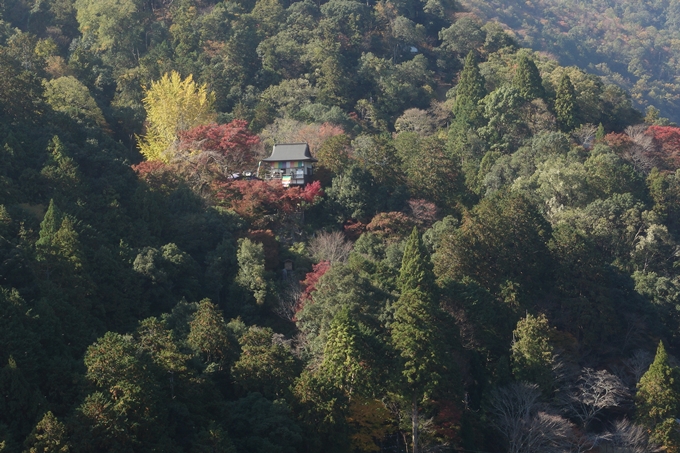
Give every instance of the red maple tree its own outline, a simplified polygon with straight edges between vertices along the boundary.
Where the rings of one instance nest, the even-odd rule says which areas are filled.
[[[672,126],[650,126],[645,132],[653,137],[656,148],[656,156],[665,164],[666,170],[674,171],[680,167],[680,128]]]
[[[322,261],[312,266],[312,271],[306,274],[305,278],[302,282],[303,292],[300,298],[301,304],[311,300],[312,293],[316,290],[316,286],[321,277],[330,269],[331,263],[328,261]],[[298,310],[302,308],[301,305]]]
[[[179,151],[187,151],[191,155],[203,154],[210,156],[220,164],[226,174],[243,171],[254,162],[255,156],[254,148],[260,141],[259,137],[251,133],[247,128],[248,123],[244,120],[234,120],[227,124],[211,124],[198,126],[180,133]]]
[[[283,216],[297,212],[307,205],[311,205],[317,202],[323,194],[320,183],[316,181],[303,187],[295,187],[287,188],[283,187],[280,181],[239,180],[215,183],[215,198],[218,204],[232,209],[254,227],[258,229],[268,229],[275,228]]]

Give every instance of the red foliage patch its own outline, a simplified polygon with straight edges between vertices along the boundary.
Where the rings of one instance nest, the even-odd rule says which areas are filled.
[[[215,192],[215,198],[220,205],[230,208],[258,229],[267,229],[272,227],[277,221],[281,215],[290,214],[297,211],[305,206],[316,203],[324,193],[318,181],[307,185],[303,188],[298,187],[284,188],[280,181],[238,180],[218,183]]]
[[[213,153],[220,157],[223,164],[227,166],[230,172],[236,172],[243,171],[247,165],[252,164],[255,158],[254,146],[260,143],[259,137],[251,133],[247,128],[247,122],[243,120],[234,120],[227,124],[216,124],[202,125],[180,133],[179,149],[184,151]]]
[[[401,212],[395,212],[378,213],[367,226],[366,229],[379,235],[386,238],[389,241],[393,241],[400,240],[407,236],[412,230],[415,222],[405,214]]]
[[[434,203],[421,199],[410,199],[408,203],[411,215],[419,226],[425,228],[429,228],[437,219],[438,211],[437,207]]]
[[[158,161],[144,161],[136,165],[132,165],[132,169],[142,178],[150,174],[161,172],[167,170],[167,165],[162,162]]]
[[[366,225],[362,222],[355,220],[351,219],[346,221],[343,225],[343,229],[346,235],[350,240],[354,241],[358,239],[362,233],[366,231]]]
[[[613,132],[606,135],[604,139],[607,145],[614,149],[615,151],[619,151],[632,145],[634,143],[631,139],[627,134],[623,133],[615,133]]]
[[[316,153],[324,142],[331,137],[345,133],[344,129],[341,127],[327,122],[320,125],[313,125],[315,124],[306,125],[299,129],[294,135],[293,140],[297,142],[304,142],[308,144],[312,153]]]
[[[437,410],[437,414],[434,420],[437,432],[440,435],[455,443],[458,439],[459,430],[462,413],[458,406],[453,401],[439,401],[435,403]]]
[[[228,154],[238,152],[243,152],[260,142],[259,137],[251,133],[247,128],[247,121],[243,120],[233,120],[231,123],[219,125],[215,123],[207,125],[198,126],[186,131],[180,132],[180,148],[190,149],[209,150],[216,151],[224,154]]]
[[[330,261],[322,261],[315,265],[314,263],[312,272],[307,273],[303,282],[302,285],[304,289],[301,298],[300,297],[301,304],[297,311],[302,308],[302,304],[310,300],[312,293],[316,290],[316,286],[320,278],[330,269],[331,265]]]
[[[656,151],[657,157],[661,159],[666,165],[667,169],[673,171],[680,167],[680,128],[671,126],[651,126],[647,129],[646,133],[652,136],[657,149]]]
[[[178,177],[176,168],[159,161],[144,161],[131,167],[137,174],[139,178],[147,183],[150,188],[157,191],[172,190],[179,182],[180,178]]]

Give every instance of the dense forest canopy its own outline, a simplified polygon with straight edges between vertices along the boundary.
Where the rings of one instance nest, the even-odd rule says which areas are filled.
[[[680,36],[680,4],[675,0],[653,0],[643,1],[621,0],[597,0],[588,2],[564,0],[543,0],[520,2],[501,0],[461,0],[461,4],[482,21],[493,20],[500,23],[511,32],[521,45],[546,53],[566,65],[576,65],[602,77],[606,81],[624,88],[630,92],[637,107],[643,110],[652,107],[675,122],[679,122],[678,109],[680,98],[680,87],[677,82],[680,58],[680,48],[677,43]]]
[[[680,451],[680,370],[676,357],[680,349],[680,130],[654,109],[641,113],[632,105],[644,91],[625,91],[613,75],[561,65],[567,53],[535,53],[496,22],[486,22],[452,0],[311,1],[249,0],[0,0],[0,451],[5,452],[425,452],[627,452]],[[307,142],[316,161],[313,182],[286,188],[258,165],[276,143]],[[645,5],[621,3],[628,16]],[[666,24],[675,7],[663,3]],[[651,85],[658,79],[630,71]]]

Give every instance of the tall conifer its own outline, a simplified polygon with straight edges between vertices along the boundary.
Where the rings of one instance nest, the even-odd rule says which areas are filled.
[[[576,96],[574,87],[566,71],[562,76],[559,83],[556,95],[555,106],[555,111],[560,129],[565,132],[569,132],[577,126],[576,111]]]
[[[478,104],[480,100],[486,96],[487,92],[485,86],[485,81],[481,73],[474,53],[471,51],[466,58],[463,70],[460,75],[459,83],[456,87],[456,101],[453,108],[453,112],[457,121],[465,121],[471,125],[478,125],[482,118]]]
[[[518,67],[512,82],[514,86],[518,89],[520,94],[525,100],[530,101],[534,99],[544,97],[545,93],[539,71],[534,62],[525,55],[522,55],[519,60]]]
[[[59,208],[55,204],[53,199],[51,199],[47,210],[40,225],[39,238],[35,245],[39,247],[47,247],[51,246],[55,235],[61,226],[63,215]]]
[[[665,446],[667,452],[676,453],[680,450],[680,436],[678,432],[676,420],[680,415],[680,373],[678,369],[670,365],[668,355],[662,342],[660,342],[653,362],[646,373],[641,378],[637,385],[638,391],[635,398],[636,406],[636,420],[651,431],[651,439]]]
[[[398,283],[399,288],[402,293],[412,290],[420,290],[428,293],[432,293],[434,285],[434,279],[433,268],[428,253],[417,229],[414,227],[404,250]]]
[[[437,322],[441,318],[434,294],[434,276],[429,262],[429,258],[418,231],[414,228],[405,248],[399,280],[401,295],[394,305],[394,320],[391,326],[392,343],[400,356],[405,395],[410,401],[411,405],[413,453],[419,453],[419,414],[421,401],[438,387],[446,367],[446,350],[444,338]]]

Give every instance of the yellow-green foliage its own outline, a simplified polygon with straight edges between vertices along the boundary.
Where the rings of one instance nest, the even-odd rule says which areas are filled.
[[[178,138],[179,132],[196,126],[214,121],[215,115],[213,109],[214,95],[208,91],[207,85],[198,85],[190,74],[184,81],[177,72],[173,71],[164,75],[160,80],[151,83],[151,87],[145,90],[145,95],[143,102],[147,115],[147,131],[144,137],[138,138],[140,150],[147,160],[168,162],[171,157],[167,150]]]

